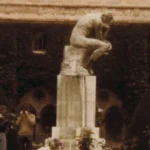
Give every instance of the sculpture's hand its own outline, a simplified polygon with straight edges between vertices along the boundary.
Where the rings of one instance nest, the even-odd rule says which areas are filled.
[[[112,48],[112,44],[110,42],[108,43],[109,45],[108,51],[110,51]]]
[[[108,55],[110,51],[112,48],[112,44],[111,43],[107,41],[106,43],[108,44],[108,48],[107,49],[104,53],[104,55]]]

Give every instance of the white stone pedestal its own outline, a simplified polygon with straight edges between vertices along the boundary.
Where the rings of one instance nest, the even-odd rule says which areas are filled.
[[[61,65],[61,69],[60,74],[63,75],[73,75],[71,76],[80,75],[89,75],[89,73],[87,69],[82,66],[83,65],[83,61],[84,55],[86,50],[82,48],[77,48],[70,45],[66,45],[68,46],[65,46],[64,50],[63,61]]]
[[[94,76],[64,76],[60,75],[58,76],[57,87],[57,126],[62,127],[82,127],[86,126],[93,127],[95,126],[95,113],[96,85],[96,77]]]
[[[99,137],[99,128],[95,128],[95,122],[96,92],[96,77],[94,76],[74,76],[60,75],[58,76],[57,87],[57,126],[52,128],[52,138],[58,138],[62,139],[65,145],[65,149],[68,150],[72,150],[76,149],[75,142],[76,136],[79,136],[82,128],[86,127],[90,127],[94,133],[93,136],[98,139]]]

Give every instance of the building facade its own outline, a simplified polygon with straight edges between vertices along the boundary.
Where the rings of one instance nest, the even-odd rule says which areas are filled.
[[[29,102],[23,97],[27,97],[32,101],[31,103],[35,110],[39,110],[36,104],[41,102],[44,109],[47,105],[51,105],[55,107],[56,101],[56,84],[63,56],[63,50],[65,45],[69,44],[69,40],[72,29],[77,20],[83,15],[87,13],[107,12],[108,11],[112,12],[115,21],[111,29],[109,38],[112,43],[113,47],[112,53],[95,64],[95,72],[97,75],[97,99],[100,100],[99,93],[103,95],[100,89],[107,89],[118,95],[123,104],[123,108],[132,116],[140,96],[149,88],[150,78],[150,39],[150,0],[77,0],[73,1],[65,0],[12,0],[1,0],[0,3],[0,76],[1,94],[2,92],[6,100],[0,100],[0,104],[5,104],[11,107],[17,104],[18,107],[25,102]],[[109,102],[109,93],[105,93],[106,104]],[[42,100],[43,99],[47,99],[48,96],[50,100],[49,103]],[[41,107],[40,111],[46,113]],[[37,113],[40,117],[40,112]],[[98,108],[100,103],[98,101]],[[111,106],[114,107],[115,103]]]
[[[86,13],[95,12],[104,12],[108,10],[112,12],[115,18],[115,23],[148,23],[150,22],[149,11],[150,4],[149,0],[142,0],[144,1],[136,0],[131,0],[133,1],[127,0],[80,0],[71,1],[67,0],[34,0],[33,2],[29,0],[24,0],[20,2],[19,0],[9,1],[11,0],[1,0],[0,5],[0,21],[3,22],[13,22],[44,23],[65,23],[67,24],[76,22],[78,18]]]

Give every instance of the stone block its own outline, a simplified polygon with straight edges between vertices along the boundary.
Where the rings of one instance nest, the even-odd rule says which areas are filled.
[[[63,62],[62,62],[60,74],[63,75],[89,75],[88,71],[84,68],[82,66],[82,58],[84,54],[85,50],[85,49],[80,48],[76,48],[72,46],[65,46],[64,51],[64,55]]]
[[[94,76],[67,76],[59,75],[58,77],[57,88],[58,86],[57,99],[57,127],[82,127],[86,126],[91,127],[95,127],[95,117],[96,89],[96,77]]]
[[[75,139],[76,135],[76,128],[70,127],[53,127],[52,130],[52,138],[68,139]]]

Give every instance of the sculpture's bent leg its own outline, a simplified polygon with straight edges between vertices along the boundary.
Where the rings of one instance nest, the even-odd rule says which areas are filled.
[[[98,49],[94,50],[94,51],[91,55],[89,59],[89,61],[97,61],[97,59],[98,59],[104,55],[108,55],[108,53],[111,49],[109,48],[111,47],[110,43],[105,43],[105,44],[99,47]]]
[[[70,44],[75,47],[87,49],[89,50],[87,51],[91,50],[91,52],[94,52],[92,51],[104,45],[106,45],[106,42],[101,41],[97,39],[84,37],[82,36],[75,36],[77,37],[72,37],[70,41]]]
[[[110,45],[109,44],[105,44],[105,46],[99,48],[94,51],[91,55],[88,60],[87,67],[86,67],[90,74],[93,74],[93,68],[92,70],[93,66],[93,63],[103,56],[106,55],[108,55],[109,50],[110,51],[109,47]]]

